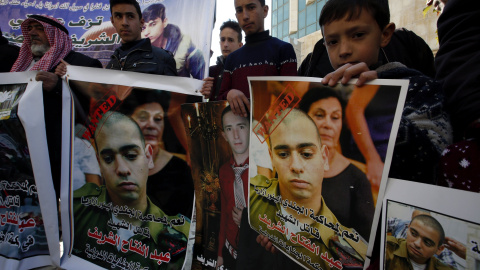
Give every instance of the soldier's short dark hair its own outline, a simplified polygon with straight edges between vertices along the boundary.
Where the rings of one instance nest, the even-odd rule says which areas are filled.
[[[440,237],[439,242],[437,247],[439,247],[444,243],[445,239],[445,233],[443,228],[441,224],[433,217],[429,215],[419,215],[417,216],[416,216],[412,219],[410,224],[415,220],[417,220],[421,222],[425,225],[433,229],[438,232]]]

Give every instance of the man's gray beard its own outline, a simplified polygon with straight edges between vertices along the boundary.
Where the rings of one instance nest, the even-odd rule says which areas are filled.
[[[50,46],[48,45],[43,44],[39,45],[33,44],[31,46],[31,51],[33,56],[36,57],[43,57],[43,56],[50,48]]]

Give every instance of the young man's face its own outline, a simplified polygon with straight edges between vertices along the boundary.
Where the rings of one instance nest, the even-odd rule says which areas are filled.
[[[304,199],[321,201],[321,188],[323,180],[324,170],[328,169],[327,155],[321,145],[316,126],[305,116],[294,120],[288,123],[282,122],[273,132],[270,136],[272,160],[273,167],[277,170],[280,191],[282,198],[295,201],[306,200]]]
[[[97,147],[100,169],[105,182],[108,193],[112,201],[118,205],[125,205],[137,200],[146,201],[146,185],[148,176],[149,166],[153,165],[151,162],[151,157],[152,151],[150,145],[143,147],[139,130],[133,123],[125,119],[110,126],[102,126],[96,138]]]
[[[229,111],[223,117],[223,130],[222,134],[224,138],[229,144],[234,154],[239,154],[239,155],[248,153],[249,141],[249,121],[247,118],[239,116],[233,114],[233,112]]]
[[[349,21],[347,19],[348,15],[341,19],[326,24],[322,27],[324,36],[325,43],[331,64],[335,70],[347,63],[355,64],[360,62],[364,62],[369,66],[373,65],[377,63],[380,48],[386,46],[390,39],[386,37],[371,14],[363,9],[359,18]]]
[[[413,220],[409,226],[406,239],[407,243],[407,251],[410,259],[417,263],[424,264],[429,259],[437,252],[439,248],[439,244],[440,236],[439,232],[429,226],[427,226],[421,221],[417,220]]]
[[[112,7],[112,14],[111,21],[117,32],[122,39],[122,43],[127,43],[141,39],[141,31],[145,20],[141,19],[134,6],[129,4],[117,4]]]
[[[33,21],[29,23],[27,30],[31,40],[31,50],[33,55],[36,56],[40,57],[44,55],[50,48],[50,46],[46,33],[45,33],[43,25],[36,21]]]
[[[229,54],[238,49],[242,46],[242,42],[238,40],[238,32],[237,32],[231,28],[227,27],[220,32],[220,44],[222,55],[226,58]]]
[[[151,20],[145,23],[142,29],[142,37],[150,39],[152,44],[156,41],[163,35],[164,29],[167,25],[167,17],[163,22],[161,18],[156,18],[155,20]]]
[[[262,7],[258,0],[234,0],[235,7],[237,20],[243,30],[247,36],[253,34],[264,31],[264,20],[268,13],[268,6],[266,5]]]

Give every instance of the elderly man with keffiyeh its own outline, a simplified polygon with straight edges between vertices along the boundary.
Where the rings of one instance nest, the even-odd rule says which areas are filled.
[[[44,15],[31,15],[21,24],[21,28],[24,39],[19,55],[10,72],[37,71],[36,80],[43,82],[43,92],[45,120],[47,139],[53,180],[57,197],[59,197],[60,188],[61,140],[62,95],[61,80],[59,76],[54,73],[56,68],[61,62],[62,59],[68,63],[73,65],[102,68],[102,64],[98,60],[73,51],[73,44],[67,30],[60,21],[52,17]],[[88,102],[88,98],[82,94],[74,92],[74,98],[80,99],[80,104],[84,104]]]

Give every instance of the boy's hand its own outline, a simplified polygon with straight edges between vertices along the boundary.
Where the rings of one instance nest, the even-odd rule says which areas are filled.
[[[250,105],[249,101],[242,91],[236,89],[232,89],[228,92],[227,97],[227,101],[228,101],[233,113],[236,115],[240,116],[247,117],[247,110],[249,111],[250,109]]]
[[[358,63],[354,65],[349,63],[342,66],[333,72],[326,75],[322,80],[322,84],[327,84],[332,87],[336,85],[339,81],[343,84],[347,84],[350,79],[354,78],[358,78],[357,83],[356,81],[356,86],[362,86],[367,82],[378,78],[377,72],[373,70],[370,70],[366,64],[362,62],[363,63]]]
[[[200,91],[200,92],[205,98],[209,98],[209,97],[211,93],[212,87],[213,89],[213,84],[214,78],[210,77],[208,77],[203,79],[204,83],[203,82],[202,88]]]

